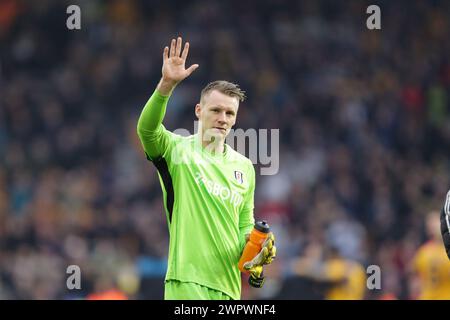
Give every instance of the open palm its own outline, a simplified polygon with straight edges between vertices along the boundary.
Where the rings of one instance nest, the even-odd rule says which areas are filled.
[[[185,65],[189,50],[189,42],[186,42],[184,46],[183,51],[181,51],[182,45],[182,38],[178,36],[177,40],[172,39],[170,49],[166,46],[163,53],[163,58],[162,75],[165,80],[175,83],[177,83],[183,80],[191,74],[200,65],[195,64],[186,69]]]

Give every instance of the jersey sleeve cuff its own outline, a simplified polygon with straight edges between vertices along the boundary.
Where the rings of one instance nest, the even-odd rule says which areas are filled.
[[[170,95],[168,96],[163,95],[158,91],[160,90],[156,89],[155,90],[153,94],[154,98],[155,98],[161,101],[162,103],[168,101],[170,97]]]

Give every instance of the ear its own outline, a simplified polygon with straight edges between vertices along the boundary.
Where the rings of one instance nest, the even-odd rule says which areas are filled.
[[[201,108],[201,105],[200,104],[196,104],[195,109],[195,114],[200,121]]]

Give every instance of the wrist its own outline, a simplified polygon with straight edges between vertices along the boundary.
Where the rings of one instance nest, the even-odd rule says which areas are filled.
[[[258,278],[258,276],[250,275],[249,279],[248,277],[248,282],[252,287],[257,288],[262,288],[264,284],[265,278],[263,273],[262,271]]]
[[[158,84],[157,89],[161,95],[166,96],[170,96],[172,92],[178,83],[175,81],[170,80],[162,78]]]

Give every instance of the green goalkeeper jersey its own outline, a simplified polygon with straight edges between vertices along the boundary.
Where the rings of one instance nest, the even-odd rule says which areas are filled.
[[[234,299],[239,299],[241,292],[241,280],[238,262],[245,243],[245,235],[252,230],[254,222],[253,212],[254,206],[255,172],[252,162],[226,144],[224,154],[214,154],[203,147],[197,134],[185,137],[169,132],[162,124],[169,97],[163,96],[156,90],[145,106],[138,121],[138,134],[148,159],[152,161],[157,168],[163,192],[164,203],[170,235],[168,266],[166,280],[176,280],[196,283],[223,292]]]

